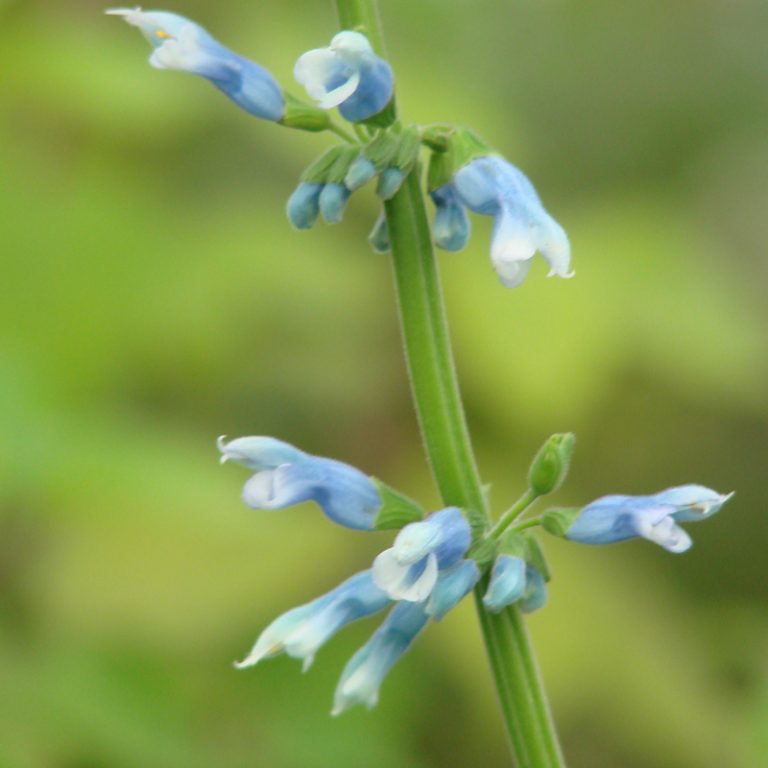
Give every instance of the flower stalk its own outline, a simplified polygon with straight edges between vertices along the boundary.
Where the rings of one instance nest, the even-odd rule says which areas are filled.
[[[489,526],[489,516],[463,410],[449,337],[447,320],[419,178],[421,168],[417,165],[396,194],[385,205],[393,268],[406,358],[415,406],[428,459],[444,504],[462,507],[482,519],[484,529]],[[475,602],[514,761],[521,768],[557,768],[564,764],[530,639],[518,608],[511,606],[495,616],[485,609],[482,600],[489,584],[486,576],[475,589]],[[363,31],[379,54],[383,54],[383,39],[375,0],[335,0],[341,27]]]

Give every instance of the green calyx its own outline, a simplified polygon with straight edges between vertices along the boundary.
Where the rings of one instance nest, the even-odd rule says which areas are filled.
[[[279,123],[287,127],[312,132],[317,132],[328,130],[331,124],[330,116],[327,111],[301,101],[295,97],[285,93],[285,112]]]
[[[390,126],[396,121],[397,117],[395,102],[393,97],[385,107],[381,111],[370,117],[358,123],[378,128],[386,128]]]
[[[422,141],[434,150],[430,162],[428,178],[428,188],[430,192],[450,182],[457,171],[472,160],[492,154],[491,148],[471,130],[461,127],[453,127],[438,126],[425,129],[422,133]]]
[[[372,162],[378,171],[379,171],[391,165],[398,151],[399,134],[391,132],[382,132],[362,149],[363,156]]]
[[[410,523],[419,521],[423,519],[423,511],[417,503],[376,478],[371,478],[379,493],[382,503],[375,519],[374,530],[384,530],[399,529]]]
[[[546,558],[538,540],[535,536],[529,533],[524,533],[523,536],[525,540],[525,561],[540,573],[545,582],[549,582],[551,578],[551,572]]]
[[[331,182],[342,183],[351,164],[357,156],[359,151],[357,147],[346,145],[337,145],[329,149],[313,162],[304,172],[301,177],[303,182],[326,184]]]
[[[568,531],[575,521],[581,512],[581,508],[552,508],[543,514],[541,520],[541,525],[548,533],[561,538],[565,538]]]
[[[572,433],[562,433],[553,435],[545,442],[532,461],[528,476],[529,487],[539,497],[553,492],[558,489],[566,478],[569,468],[576,436]]]

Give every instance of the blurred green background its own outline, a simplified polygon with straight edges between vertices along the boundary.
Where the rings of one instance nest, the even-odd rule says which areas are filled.
[[[231,669],[272,617],[321,593],[367,563],[392,537],[337,529],[310,506],[281,514],[249,511],[238,498],[245,471],[217,465],[216,435],[273,434],[313,452],[346,460],[435,507],[438,501],[420,450],[402,362],[387,259],[370,253],[364,240],[378,210],[369,188],[355,195],[343,225],[298,234],[284,220],[283,205],[302,169],[329,141],[253,120],[199,78],[149,69],[145,41],[90,0],[0,1],[0,440],[0,766],[12,768],[182,767],[357,768],[505,765],[505,741],[470,604],[431,628],[387,679],[379,708],[328,718],[333,689],[343,664],[376,626],[374,619],[349,628],[323,650],[309,675],[284,656],[246,673]],[[488,262],[489,222],[478,220],[467,252],[440,256],[459,368],[482,471],[500,511],[523,490],[525,463],[550,432],[574,430],[579,439],[570,481],[554,501],[576,505],[608,492],[643,493],[690,481],[738,493],[722,514],[692,531],[696,546],[681,558],[639,541],[601,550],[547,541],[554,572],[549,606],[530,621],[571,768],[752,768],[768,760],[768,536],[764,501],[768,443],[768,306],[765,302],[768,180],[768,7],[760,0],[419,0],[383,0],[382,11],[405,118],[469,123],[533,178],[547,206],[572,236],[576,280],[546,280],[543,262],[515,292],[500,287]],[[228,45],[267,66],[287,85],[298,53],[328,42],[336,26],[331,2],[187,2],[167,7],[197,20]]]

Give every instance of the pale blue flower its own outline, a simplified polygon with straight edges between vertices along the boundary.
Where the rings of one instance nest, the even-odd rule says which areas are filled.
[[[687,522],[703,520],[713,515],[720,510],[724,503],[732,497],[734,493],[726,494],[720,494],[713,490],[700,485],[690,484],[684,486],[674,487],[655,494],[653,498],[660,503],[673,505],[676,509],[673,515],[676,522]]]
[[[448,183],[432,191],[430,195],[436,207],[436,212],[432,229],[435,246],[447,251],[459,251],[465,247],[470,235],[470,223],[464,206],[460,200],[453,185]]]
[[[524,612],[532,612],[542,607],[546,603],[547,593],[545,580],[539,571],[519,556],[500,554],[494,562],[488,588],[483,598],[484,605],[490,612],[497,613],[516,602]]]
[[[397,193],[408,175],[407,171],[397,167],[388,167],[381,172],[377,186],[376,193],[382,200],[389,200]]]
[[[368,237],[368,241],[375,252],[381,254],[388,253],[391,249],[391,245],[389,237],[389,231],[385,211],[382,209]]]
[[[286,612],[270,624],[261,634],[247,657],[236,665],[239,669],[253,666],[263,659],[285,653],[292,657],[302,659],[304,672],[310,667],[317,651],[335,634],[350,623],[383,610],[392,601],[373,582],[370,571],[363,571],[351,577],[333,590],[309,603]]]
[[[325,221],[330,224],[336,224],[341,222],[345,208],[351,194],[349,189],[342,184],[334,182],[328,182],[323,188],[319,197],[319,205],[320,211]]]
[[[492,262],[502,283],[508,287],[516,287],[522,282],[530,269],[532,257],[538,250],[550,266],[550,276],[571,277],[569,241],[563,229],[545,210],[532,184],[521,171],[499,156],[487,156],[474,159],[456,173],[453,182],[461,201],[471,210],[477,213],[495,217],[491,249]]]
[[[264,119],[278,121],[284,116],[285,100],[276,79],[263,67],[227,49],[213,38],[204,28],[185,18],[172,13],[155,11],[146,12],[138,9],[109,9],[108,14],[119,16],[132,25],[137,27],[154,48],[149,60],[151,65],[157,68],[184,71],[204,77],[247,112]]]
[[[467,595],[474,587],[480,578],[480,571],[474,560],[468,559],[463,559],[449,568],[439,571],[438,578],[429,598],[426,609],[428,615],[438,622]]]
[[[656,543],[671,552],[685,552],[692,544],[690,536],[676,523],[703,519],[718,511],[731,496],[720,494],[702,486],[689,485],[668,489],[654,496],[639,496],[611,495],[600,498],[583,508],[565,534],[568,539],[581,543],[592,544],[609,544],[640,536]]]
[[[352,163],[349,168],[345,177],[344,182],[348,189],[355,191],[363,186],[377,175],[377,168],[373,161],[368,158],[364,154],[360,154]]]
[[[427,624],[428,618],[424,605],[420,603],[401,602],[394,607],[385,620],[365,645],[355,653],[345,667],[335,693],[332,715],[337,715],[354,705],[361,704],[370,709],[377,704],[381,683],[390,669],[408,649],[415,638]]]
[[[300,230],[309,229],[315,224],[319,214],[319,199],[324,185],[320,183],[306,182],[301,182],[287,201],[286,210],[289,221],[295,228]]]
[[[372,530],[381,502],[379,494],[371,480],[357,469],[339,461],[310,455],[288,444],[269,437],[244,437],[227,442],[221,437],[218,443],[223,461],[232,460],[254,470],[255,474],[246,482],[243,491],[243,500],[250,508],[272,510],[280,509],[309,500],[315,501],[329,518],[340,525],[356,529]]]
[[[525,591],[526,585],[526,563],[523,558],[506,554],[501,554],[495,560],[492,568],[489,586],[483,598],[483,604],[492,612],[497,613],[521,599]]]
[[[394,84],[393,74],[389,64],[376,55],[366,37],[360,33],[346,30],[339,33],[332,39],[330,47],[311,50],[302,55],[295,64],[294,73],[296,80],[305,87],[310,97],[317,101],[320,107],[326,109],[337,107],[346,121],[357,122],[367,120],[382,111],[392,99]]]
[[[450,507],[430,515],[422,521],[408,524],[398,534],[392,547],[379,554],[373,564],[373,581],[393,599],[417,602],[426,601],[437,583],[439,572],[451,567],[462,559],[471,542],[470,526],[457,507]]]
[[[521,610],[527,613],[533,612],[541,608],[546,604],[547,598],[547,591],[545,579],[540,572],[529,564],[526,566],[526,584],[525,591],[519,603]]]

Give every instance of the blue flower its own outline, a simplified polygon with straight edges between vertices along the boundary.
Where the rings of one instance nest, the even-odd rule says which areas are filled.
[[[222,436],[218,443],[223,461],[232,460],[254,470],[255,474],[245,483],[242,500],[251,508],[273,510],[280,509],[309,500],[315,501],[329,518],[340,525],[356,529],[372,530],[381,502],[379,494],[371,480],[357,469],[341,462],[307,454],[284,442],[268,437],[245,437],[226,442]]]
[[[108,10],[108,14],[124,17],[125,21],[138,28],[154,48],[149,60],[151,65],[157,68],[184,71],[204,77],[247,112],[264,119],[278,121],[283,117],[285,109],[284,97],[276,80],[267,70],[255,63],[230,51],[218,42],[203,28],[190,20],[172,13],[151,11],[145,12],[138,8]]]
[[[470,526],[457,507],[450,507],[430,515],[422,521],[408,524],[399,532],[392,547],[379,554],[373,564],[373,581],[394,600],[421,602],[429,597],[438,580],[439,572],[451,567],[460,561],[471,544]]]
[[[454,185],[449,183],[442,186],[429,193],[436,207],[436,212],[432,231],[435,243],[440,248],[447,251],[460,251],[465,247],[470,235],[470,223],[466,211],[457,194]]]
[[[383,610],[390,602],[388,596],[374,585],[370,571],[363,571],[351,577],[330,592],[305,605],[290,610],[271,623],[261,634],[247,657],[236,665],[239,669],[253,666],[263,659],[285,653],[294,658],[302,659],[304,672],[310,667],[317,651],[335,634],[350,623]]]
[[[379,177],[376,193],[382,200],[391,200],[400,188],[408,175],[407,171],[397,167],[388,167],[383,170]]]
[[[730,497],[699,485],[688,485],[665,490],[653,496],[637,496],[613,495],[600,498],[583,508],[565,534],[566,538],[580,543],[593,544],[608,544],[640,536],[656,543],[671,552],[678,553],[686,551],[692,544],[690,536],[676,523],[703,519],[717,512]]]
[[[341,222],[345,208],[351,194],[350,190],[342,184],[334,182],[330,182],[323,187],[319,197],[319,207],[325,221],[330,224],[336,224]]]
[[[474,560],[464,558],[457,563],[439,572],[437,581],[431,593],[426,608],[428,615],[438,622],[465,597],[474,587],[480,578],[480,571]]]
[[[360,33],[352,31],[342,31],[332,39],[330,47],[311,50],[303,54],[296,63],[294,73],[296,80],[305,87],[310,97],[316,100],[321,108],[328,109],[338,106],[341,114],[347,121],[356,122],[367,120],[382,111],[392,99],[394,83],[392,71],[388,63],[376,56],[367,38]]]
[[[389,231],[385,211],[382,209],[368,237],[368,240],[374,252],[381,254],[388,253],[391,249],[391,245],[389,237]]]
[[[530,269],[532,257],[538,250],[550,266],[550,276],[571,277],[569,241],[563,229],[545,210],[532,184],[521,171],[499,156],[487,156],[474,159],[455,173],[453,183],[460,199],[469,209],[477,213],[495,217],[491,249],[491,260],[502,283],[508,287],[516,287],[522,282]]]
[[[332,714],[337,715],[356,704],[363,704],[369,709],[377,704],[380,685],[390,669],[408,649],[415,638],[427,624],[429,618],[422,603],[401,602],[394,607],[385,620],[365,645],[353,655],[343,671],[340,681],[336,689]]]
[[[310,229],[315,223],[319,213],[319,199],[324,187],[323,183],[301,182],[287,201],[286,210],[289,221],[298,230]]]
[[[523,611],[530,612],[537,610],[545,604],[547,597],[545,580],[539,571],[520,557],[501,553],[494,562],[488,588],[482,602],[490,612],[498,613],[508,606],[519,602]]]

